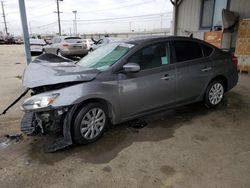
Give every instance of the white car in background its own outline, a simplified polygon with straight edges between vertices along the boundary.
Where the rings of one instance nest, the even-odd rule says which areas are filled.
[[[95,43],[90,39],[84,39],[82,40],[84,45],[86,46],[88,51],[93,51],[92,45]]]
[[[35,39],[31,38],[30,41],[30,50],[32,55],[39,55],[43,53],[44,45],[45,47],[46,43],[43,39]]]
[[[92,45],[92,49],[95,50],[100,47],[108,44],[114,42],[120,41],[121,39],[122,38],[109,37],[106,37],[102,38],[93,42],[95,43]]]

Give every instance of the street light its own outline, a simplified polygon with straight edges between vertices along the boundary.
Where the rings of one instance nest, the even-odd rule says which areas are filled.
[[[74,25],[73,24],[74,28],[74,33],[76,37],[77,34],[77,22],[76,17],[77,11],[75,10],[73,11],[72,11],[75,16]]]

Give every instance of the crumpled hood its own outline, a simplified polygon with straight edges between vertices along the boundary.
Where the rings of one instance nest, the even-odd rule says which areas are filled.
[[[100,71],[96,69],[87,69],[79,65],[75,64],[71,60],[64,58],[51,54],[44,54],[35,59],[34,61],[27,66],[24,72],[23,77],[23,86],[28,87],[26,88],[31,88],[48,85],[52,85],[62,83],[73,82],[86,81],[90,81],[94,79]]]

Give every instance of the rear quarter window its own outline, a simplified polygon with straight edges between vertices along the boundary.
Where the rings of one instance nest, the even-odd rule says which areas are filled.
[[[173,42],[174,46],[176,59],[176,62],[181,62],[196,59],[201,58],[203,57],[203,53],[200,45],[198,44],[200,43],[189,41],[175,41]]]
[[[210,56],[213,51],[213,48],[207,45],[201,44],[199,45],[201,45],[204,56],[206,57]]]

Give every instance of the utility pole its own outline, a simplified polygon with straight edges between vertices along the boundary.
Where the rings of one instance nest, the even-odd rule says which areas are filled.
[[[30,34],[32,34],[31,22],[29,22],[29,26]]]
[[[25,48],[26,59],[26,63],[28,64],[30,63],[32,59],[31,58],[30,46],[29,37],[29,33],[28,29],[26,13],[25,4],[24,0],[19,0],[19,5],[21,21],[22,24],[23,36]]]
[[[7,26],[5,13],[4,8],[3,1],[1,1],[2,9],[3,16],[5,27],[6,37],[8,35],[8,31]]]
[[[53,12],[56,13],[57,13],[58,17],[58,22],[59,34],[61,37],[61,28],[60,17],[60,13],[61,13],[63,12],[60,12],[59,3],[59,1],[64,1],[62,0],[56,0],[57,2],[57,11]]]
[[[163,22],[163,15],[161,13],[160,17],[160,21],[161,27],[160,28],[162,32],[163,28],[163,26],[162,28]]]
[[[133,22],[129,21],[129,32],[132,32],[131,28],[132,30],[132,23]]]
[[[76,17],[77,11],[76,10],[71,12],[75,13],[73,14],[75,15],[74,26],[75,30],[74,28],[75,34],[76,37],[77,35],[77,18]]]
[[[182,2],[184,0],[170,0],[170,1],[174,7],[173,16],[173,27],[172,25],[173,29],[173,35],[177,35],[178,31],[177,33],[178,27],[177,29],[178,23],[178,16],[179,6]]]

